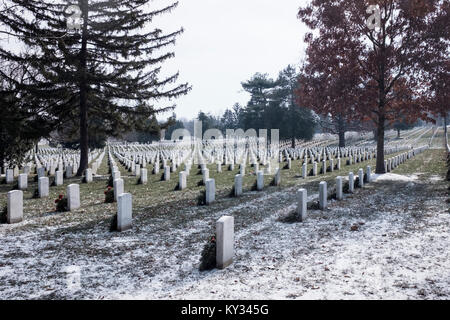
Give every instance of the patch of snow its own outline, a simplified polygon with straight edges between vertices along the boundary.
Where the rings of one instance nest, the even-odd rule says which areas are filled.
[[[402,175],[391,173],[387,173],[385,174],[372,174],[371,176],[371,180],[375,182],[380,181],[393,181],[410,182],[418,180],[418,176],[416,175]]]

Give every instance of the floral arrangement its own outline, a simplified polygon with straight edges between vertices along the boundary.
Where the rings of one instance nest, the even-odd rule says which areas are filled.
[[[204,247],[202,252],[201,255],[201,259],[199,269],[200,271],[211,270],[215,268],[216,266],[216,235],[209,237],[208,241]]]
[[[113,203],[115,199],[114,198],[114,191],[112,187],[110,186],[108,186],[107,190],[104,191],[105,197],[105,203]]]
[[[56,211],[59,212],[64,212],[68,211],[68,202],[67,198],[65,198],[63,194],[60,194],[58,198],[58,199],[55,200],[56,207]]]

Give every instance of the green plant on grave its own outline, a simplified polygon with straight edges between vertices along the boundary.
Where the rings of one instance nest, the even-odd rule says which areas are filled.
[[[16,181],[13,185],[11,189],[12,190],[19,190],[19,188],[18,181]]]
[[[114,180],[112,175],[111,175],[108,180],[107,187],[111,187],[111,189],[114,185]]]
[[[211,237],[210,237],[204,247],[201,254],[199,270],[202,271],[211,270],[215,268],[216,268],[216,237],[215,235]]]
[[[114,194],[114,189],[110,186],[108,186],[107,190],[104,191],[105,197],[105,203],[113,203],[115,201]]]
[[[5,206],[0,212],[0,223],[4,224],[5,223],[7,222],[7,207]]]
[[[343,187],[343,193],[350,193],[350,187],[349,182],[346,182]]]
[[[206,205],[206,191],[204,190],[202,190],[197,198],[197,205],[201,206]]]
[[[69,211],[68,204],[68,199],[62,194],[60,194],[58,198],[58,199],[55,200],[56,208],[56,212],[65,212]]]
[[[329,200],[334,200],[332,199],[336,200],[337,198],[337,192],[336,188],[332,188],[332,189],[328,191],[327,198]]]
[[[312,201],[307,203],[307,210],[320,210],[320,205],[319,201]]]
[[[33,193],[33,194],[32,198],[35,199],[39,198],[39,190],[37,189],[35,189]]]
[[[235,197],[235,187],[233,184],[233,188],[232,186],[231,190],[229,194],[229,197]]]
[[[113,232],[117,231],[117,227],[118,223],[117,224],[118,217],[117,212],[113,217],[110,224],[110,227],[109,231],[112,232]]]

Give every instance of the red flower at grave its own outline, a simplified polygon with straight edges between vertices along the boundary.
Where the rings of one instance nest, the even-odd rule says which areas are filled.
[[[63,197],[63,195],[61,193],[59,196],[59,199],[62,199]]]
[[[216,240],[214,236],[211,238],[211,242],[213,242],[213,244]]]
[[[55,203],[57,203],[61,200],[57,199],[56,198]]]

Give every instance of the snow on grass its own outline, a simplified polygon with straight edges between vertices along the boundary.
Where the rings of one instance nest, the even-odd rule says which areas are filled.
[[[429,180],[434,182],[436,181],[440,181],[444,180],[443,177],[435,175],[432,175],[429,179]]]
[[[403,175],[391,173],[387,173],[383,174],[372,174],[371,176],[371,180],[375,182],[376,181],[395,181],[410,182],[415,181],[419,178],[418,177],[417,175]]]
[[[369,183],[342,201],[330,201],[329,210],[308,212],[308,219],[301,223],[284,223],[279,218],[295,210],[297,185],[258,192],[248,192],[241,198],[218,197],[218,202],[210,206],[194,206],[176,202],[145,208],[137,208],[133,215],[133,230],[123,233],[109,232],[109,222],[100,215],[98,221],[86,221],[88,216],[77,214],[77,220],[63,220],[64,215],[56,215],[54,223],[47,225],[49,217],[32,217],[42,222],[26,228],[0,226],[2,245],[0,252],[0,299],[284,299],[450,299],[450,251],[450,219],[447,202],[447,182],[428,177],[417,179],[418,173],[430,170],[430,166],[422,165],[411,175],[388,174],[379,176],[376,183]],[[214,222],[223,215],[233,215],[235,219],[235,262],[224,270],[198,271],[201,250],[214,229]],[[309,199],[316,198],[318,183],[322,176],[302,180],[302,186],[308,189]],[[67,287],[68,278],[75,266],[79,267],[81,286],[78,291]]]

